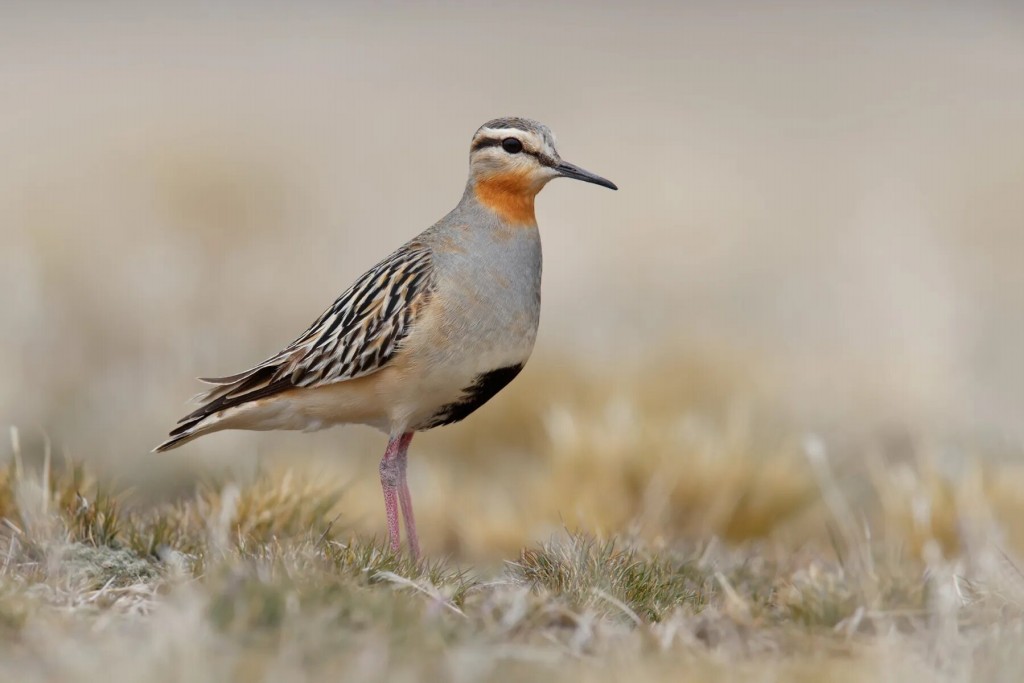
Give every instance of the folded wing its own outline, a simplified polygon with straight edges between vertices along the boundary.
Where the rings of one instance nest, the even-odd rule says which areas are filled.
[[[295,388],[318,386],[363,377],[386,367],[400,347],[429,299],[433,285],[431,254],[428,248],[417,242],[412,242],[399,249],[362,276],[346,291],[301,335],[283,350],[248,371],[227,377],[200,379],[216,386],[196,397],[203,405],[179,421],[179,426],[170,433],[171,438],[156,450],[165,450],[188,438],[201,421],[220,411]]]

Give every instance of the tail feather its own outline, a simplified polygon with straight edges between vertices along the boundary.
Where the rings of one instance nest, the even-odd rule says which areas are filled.
[[[229,376],[221,377],[204,377],[196,378],[203,383],[213,385],[228,385],[237,383],[249,377],[256,372],[260,368],[255,368],[244,372]]]
[[[224,411],[289,389],[294,387],[289,377],[277,378],[278,366],[270,365],[231,377],[203,380],[217,385],[196,397],[202,404],[199,408],[179,420],[178,425],[169,434],[169,438],[155,448],[153,452],[163,452],[180,446],[204,434],[217,430],[215,427]]]
[[[169,436],[171,437],[154,448],[152,452],[164,452],[178,447],[206,433],[206,430],[200,431],[195,430],[201,420],[188,423],[172,431]]]

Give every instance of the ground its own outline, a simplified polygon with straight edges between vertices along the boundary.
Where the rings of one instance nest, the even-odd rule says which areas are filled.
[[[678,368],[701,399],[664,401],[673,390],[640,374],[620,384],[597,383],[552,369],[529,375],[505,400],[438,440],[427,439],[412,467],[427,558],[418,566],[387,551],[379,535],[384,520],[371,466],[362,477],[346,476],[315,460],[270,460],[249,477],[226,472],[198,475],[186,494],[160,498],[104,472],[28,445],[23,433],[12,429],[12,456],[0,475],[0,677],[9,680],[205,681],[250,680],[510,681],[535,680],[1016,681],[1024,667],[1024,578],[1015,559],[1022,538],[1020,468],[999,453],[961,450],[953,465],[942,445],[905,433],[838,437],[801,431],[781,418],[731,408],[721,380]],[[516,458],[469,458],[487,443],[492,452],[517,452]],[[542,388],[551,401],[534,400]]]

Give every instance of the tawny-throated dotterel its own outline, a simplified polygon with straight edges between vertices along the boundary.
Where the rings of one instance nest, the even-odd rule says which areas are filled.
[[[410,491],[406,481],[407,449],[414,433],[460,421],[491,399],[521,371],[534,346],[539,321],[542,254],[535,214],[535,196],[552,179],[565,176],[617,190],[611,182],[560,159],[550,129],[534,120],[513,117],[491,120],[477,130],[471,142],[469,179],[461,201],[448,215],[397,250],[358,279],[307,330],[283,350],[244,373],[200,380],[215,386],[199,396],[202,406],[182,419],[156,451],[167,451],[205,434],[226,429],[313,431],[338,424],[361,423],[386,432],[390,439],[379,467],[391,549],[400,551],[399,506],[405,522],[411,556],[420,556]]]

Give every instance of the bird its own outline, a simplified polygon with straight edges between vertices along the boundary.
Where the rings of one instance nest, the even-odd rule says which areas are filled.
[[[212,387],[195,397],[200,407],[182,418],[155,452],[171,450],[209,433],[230,429],[313,431],[340,424],[362,424],[377,428],[389,437],[379,468],[391,552],[401,554],[399,509],[404,520],[410,558],[419,560],[420,547],[406,474],[408,449],[414,433],[460,422],[490,400],[519,374],[533,351],[540,318],[542,249],[535,213],[535,197],[551,179],[570,178],[617,190],[615,183],[560,158],[551,129],[533,119],[506,116],[483,123],[471,137],[468,181],[460,201],[446,216],[390,254],[360,277],[291,344],[250,369],[234,375],[199,379]]]

